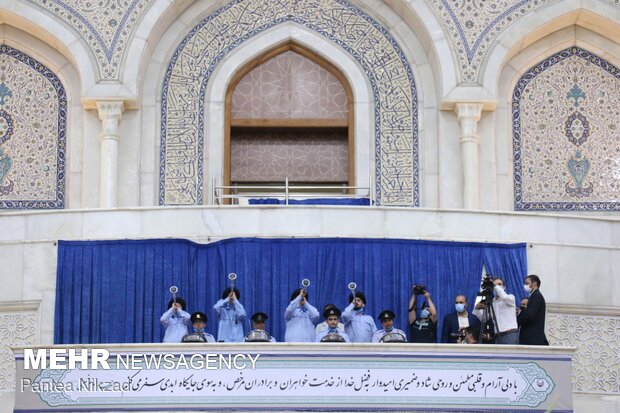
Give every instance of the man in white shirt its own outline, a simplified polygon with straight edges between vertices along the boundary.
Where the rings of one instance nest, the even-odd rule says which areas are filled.
[[[519,336],[516,313],[516,305],[515,296],[511,294],[507,294],[505,290],[505,284],[501,278],[495,278],[493,282],[494,284],[493,290],[494,294],[494,298],[492,302],[492,306],[495,317],[494,323],[495,327],[495,339],[494,344],[519,344]],[[489,311],[484,311],[486,304],[480,301],[475,308],[474,313],[480,320],[484,324],[487,320]]]

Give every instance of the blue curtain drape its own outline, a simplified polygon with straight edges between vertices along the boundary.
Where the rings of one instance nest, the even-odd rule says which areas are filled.
[[[369,198],[311,198],[307,199],[289,199],[288,203],[292,205],[296,204],[313,205],[345,205],[368,206],[371,202]],[[275,198],[252,198],[247,202],[252,205],[265,204],[273,205],[282,204],[286,204],[286,200]]]
[[[406,331],[408,306],[412,284],[425,283],[438,310],[440,322],[445,314],[454,311],[453,301],[456,294],[464,293],[473,305],[484,265],[490,273],[503,277],[512,292],[518,291],[527,270],[525,244],[498,244],[376,239],[275,239],[235,238],[208,244],[199,244],[186,240],[59,241],[58,252],[55,329],[55,343],[160,342],[164,334],[159,319],[170,299],[169,286],[177,285],[181,296],[186,300],[189,312],[204,311],[209,317],[207,330],[215,336],[217,329],[216,313],[212,308],[228,284],[227,273],[238,273],[237,286],[241,293],[241,301],[249,315],[259,310],[269,314],[267,329],[279,341],[283,339],[285,325],[283,314],[293,290],[300,287],[302,278],[309,278],[312,283],[309,289],[310,302],[322,312],[324,304],[333,303],[342,309],[348,304],[348,283],[354,281],[367,296],[367,313],[375,318],[383,309],[392,309],[397,314],[396,325]],[[249,330],[249,320],[245,325],[245,332]]]

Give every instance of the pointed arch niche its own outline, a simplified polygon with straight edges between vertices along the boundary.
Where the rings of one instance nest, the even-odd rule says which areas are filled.
[[[354,143],[354,102],[352,90],[344,74],[324,59],[300,45],[290,42],[273,49],[247,63],[233,76],[226,92],[225,107],[224,181],[226,186],[239,186],[254,191],[252,187],[259,186],[282,185],[286,179],[290,183],[324,187],[318,192],[333,192],[335,186],[355,186]]]

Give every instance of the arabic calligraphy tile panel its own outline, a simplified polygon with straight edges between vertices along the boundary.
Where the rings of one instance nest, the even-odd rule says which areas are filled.
[[[14,391],[15,387],[15,360],[12,352],[8,346],[24,346],[38,344],[37,315],[36,311],[4,311],[0,313],[0,392]]]
[[[0,208],[13,209],[47,209],[64,207],[65,173],[65,153],[67,102],[65,91],[59,79],[48,69],[37,61],[11,47],[3,45],[0,48]]]
[[[514,90],[512,106],[515,209],[528,211],[543,210],[620,210],[620,142],[617,137],[620,126],[620,71],[614,66],[583,49],[572,47],[559,52],[536,65],[521,77]]]
[[[292,51],[287,51],[260,65],[247,74],[237,85],[232,97],[232,118],[316,118],[347,119],[348,111],[348,99],[345,91],[338,79],[320,65]]]
[[[141,16],[148,6],[151,0],[27,0],[56,15],[80,33],[90,47],[97,61],[102,79],[119,79],[121,61],[130,36]]]
[[[459,68],[463,82],[475,82],[479,80],[481,66],[488,50],[493,42],[508,26],[537,8],[552,0],[499,0],[495,1],[475,0],[437,0],[430,3],[450,35],[449,37],[457,56]]]
[[[160,167],[160,205],[185,205],[202,203],[203,175],[202,153],[203,149],[204,102],[205,85],[218,62],[230,51],[251,37],[283,22],[294,22],[316,32],[337,44],[354,58],[366,71],[373,90],[375,105],[375,189],[377,205],[414,206],[419,205],[417,99],[416,90],[411,69],[401,49],[387,31],[365,13],[343,0],[235,0],[217,11],[191,30],[175,51],[166,74],[162,95],[162,113]]]
[[[548,339],[551,345],[576,346],[577,350],[572,361],[573,373],[573,390],[579,392],[615,394],[620,394],[620,337],[620,317],[592,316],[586,316],[555,313],[549,313],[547,319],[547,331]]]
[[[263,133],[240,133],[235,135],[231,142],[231,173],[233,182],[283,182],[287,176],[290,182],[348,182],[348,149],[347,132],[319,133],[306,133],[294,132],[272,133],[267,131]]]

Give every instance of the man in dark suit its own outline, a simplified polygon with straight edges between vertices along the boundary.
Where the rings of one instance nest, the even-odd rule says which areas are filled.
[[[480,326],[480,321],[476,316],[467,312],[467,298],[463,295],[457,295],[455,298],[455,312],[447,314],[443,320],[442,337],[441,343],[457,343],[457,338],[459,331],[464,330],[470,327],[475,328]]]
[[[519,344],[526,345],[549,345],[545,335],[545,327],[546,305],[544,297],[539,290],[541,282],[537,275],[528,275],[525,279],[525,291],[529,293],[528,303],[526,308],[522,308],[517,318],[517,321],[520,327]]]

